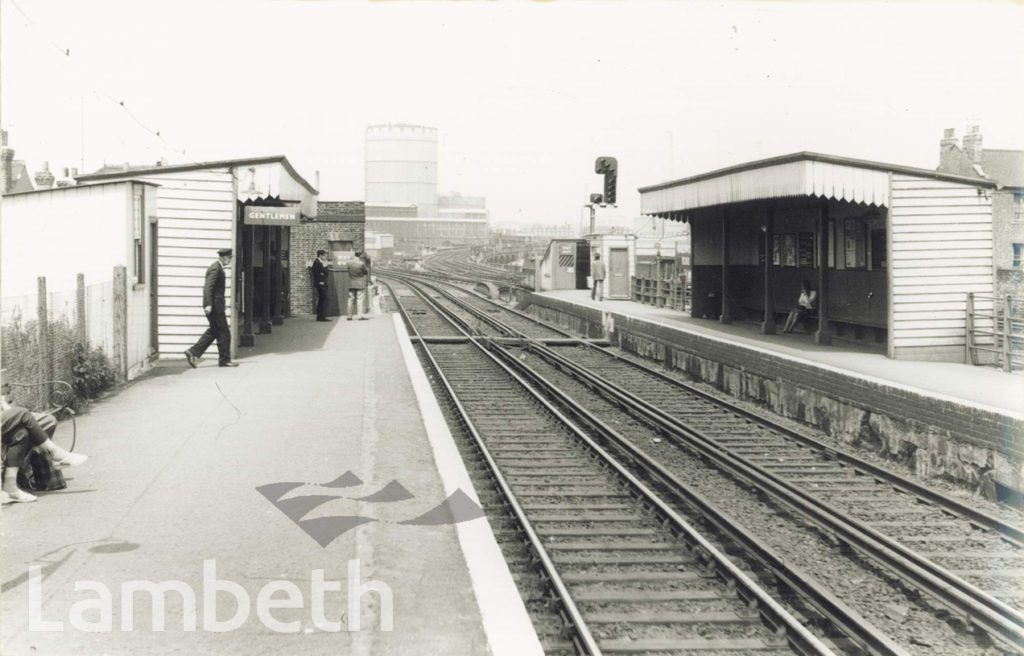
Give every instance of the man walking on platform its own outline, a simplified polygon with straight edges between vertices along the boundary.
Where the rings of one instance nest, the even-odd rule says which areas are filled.
[[[598,301],[603,301],[603,282],[606,276],[605,265],[601,260],[599,253],[595,253],[591,265],[591,275],[593,283],[591,299],[594,300],[596,296]]]
[[[189,365],[195,369],[197,360],[216,339],[219,355],[219,367],[237,367],[238,364],[230,360],[230,331],[226,317],[225,288],[225,268],[231,265],[232,249],[226,248],[217,251],[219,258],[208,267],[203,292],[203,307],[209,326],[193,346],[186,350],[184,354]]]
[[[317,251],[317,256],[312,265],[312,273],[314,286],[317,297],[316,306],[316,321],[331,321],[326,315],[328,302],[327,287],[326,250],[321,249]]]

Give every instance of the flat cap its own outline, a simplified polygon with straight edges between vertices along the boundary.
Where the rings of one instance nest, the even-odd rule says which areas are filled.
[[[232,256],[234,251],[230,248],[222,248],[224,249],[219,249],[217,252],[219,256]]]

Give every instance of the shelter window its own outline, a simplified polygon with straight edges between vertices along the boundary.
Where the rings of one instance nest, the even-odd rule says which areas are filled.
[[[886,231],[882,229],[871,230],[870,248],[871,246],[871,270],[881,270],[886,268]]]
[[[856,219],[847,219],[844,225],[844,243],[845,269],[867,268],[866,227],[863,221]]]
[[[1013,268],[1021,268],[1022,262],[1022,256],[1024,256],[1024,243],[1013,243],[1013,257],[1012,264]]]
[[[144,212],[144,201],[142,189],[136,189],[133,193],[133,214],[132,218],[133,240],[133,273],[136,284],[141,284],[145,282],[145,257],[144,242],[145,228],[143,220]]]

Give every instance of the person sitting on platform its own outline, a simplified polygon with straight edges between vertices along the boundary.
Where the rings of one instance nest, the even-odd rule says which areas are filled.
[[[787,320],[783,329],[783,333],[791,333],[796,323],[802,320],[806,317],[816,308],[817,298],[817,292],[811,289],[810,284],[806,279],[801,282],[801,291],[798,301],[798,306],[789,313]]]
[[[24,407],[8,405],[6,396],[0,396],[3,411],[0,415],[4,469],[2,485],[2,500],[4,504],[14,502],[32,502],[37,500],[36,496],[21,489],[17,484],[19,470],[27,466],[32,450],[37,449],[49,455],[56,467],[75,467],[85,462],[89,456],[70,452],[56,445],[51,439],[57,426],[57,421],[52,415],[32,413]]]

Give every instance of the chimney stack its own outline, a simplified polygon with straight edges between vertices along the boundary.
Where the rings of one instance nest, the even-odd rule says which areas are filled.
[[[37,188],[42,189],[48,189],[52,187],[54,182],[55,177],[49,170],[49,162],[42,162],[42,170],[37,172],[34,177]]]
[[[2,148],[0,148],[0,179],[0,194],[4,194],[8,193],[13,185],[13,161],[15,153],[14,149],[8,147],[8,134],[6,130],[0,130],[0,138],[2,138]]]
[[[982,144],[982,136],[979,125],[968,125],[967,132],[963,139],[963,147],[964,153],[971,163],[980,167],[982,160],[982,155],[983,151]]]

